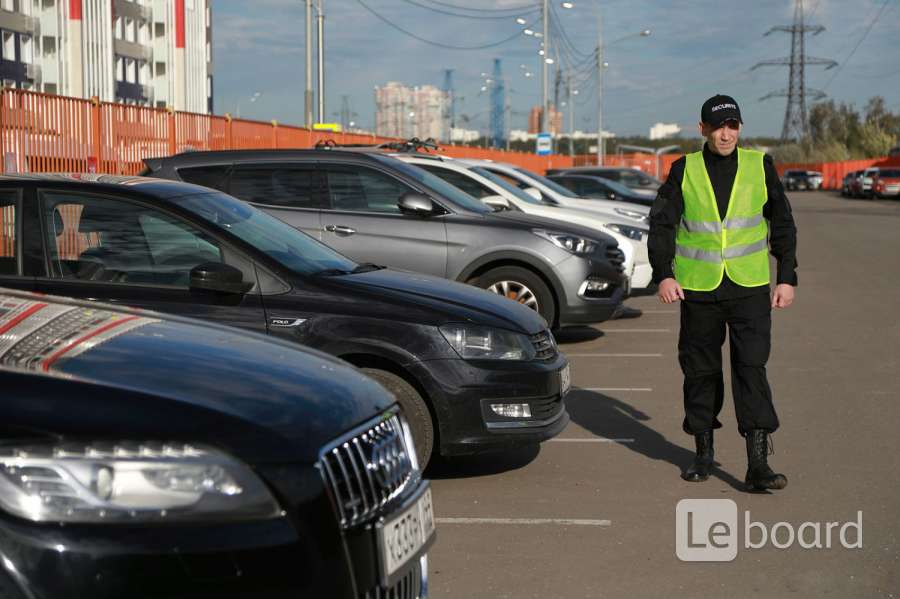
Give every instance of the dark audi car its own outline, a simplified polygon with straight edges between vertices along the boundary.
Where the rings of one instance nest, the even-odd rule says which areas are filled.
[[[420,465],[427,465],[434,446],[448,455],[534,443],[556,435],[569,422],[564,400],[569,384],[569,367],[542,318],[524,305],[471,286],[354,262],[274,217],[226,194],[191,184],[138,177],[45,175],[0,178],[0,206],[14,218],[16,255],[0,262],[0,285],[86,299],[92,299],[206,319],[302,343],[351,362],[395,394],[411,425]]]
[[[427,595],[427,549],[435,538],[430,486],[421,477],[408,428],[389,394],[351,367],[325,354],[230,328],[147,312],[0,289],[0,555],[0,597],[7,599],[239,598],[336,597],[415,597]]]

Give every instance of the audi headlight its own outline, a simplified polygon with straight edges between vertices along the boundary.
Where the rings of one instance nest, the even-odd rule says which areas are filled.
[[[633,240],[639,241],[643,239],[646,231],[642,229],[625,225],[617,224],[607,224],[606,226],[610,229],[619,233]]]
[[[549,231],[541,229],[534,229],[533,232],[537,235],[549,241],[558,247],[575,254],[583,255],[593,253],[598,245],[594,240],[567,233]]]
[[[535,349],[527,336],[495,328],[455,324],[440,326],[440,332],[461,358],[466,359],[511,360],[531,360],[536,356]]]
[[[263,483],[249,468],[227,455],[211,448],[181,443],[110,443],[10,446],[0,447],[0,507],[10,513],[31,521],[92,523],[147,523],[266,519],[278,516],[282,511]]]
[[[621,215],[643,222],[647,222],[648,218],[646,214],[641,212],[636,211],[623,208],[614,208],[615,212]]]

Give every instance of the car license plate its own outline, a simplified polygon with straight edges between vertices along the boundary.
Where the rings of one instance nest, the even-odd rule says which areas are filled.
[[[388,578],[419,552],[435,531],[431,491],[429,487],[417,501],[400,515],[387,522],[378,529],[383,575]]]
[[[559,372],[560,378],[560,394],[563,396],[567,394],[570,389],[571,384],[570,365],[568,364]]]

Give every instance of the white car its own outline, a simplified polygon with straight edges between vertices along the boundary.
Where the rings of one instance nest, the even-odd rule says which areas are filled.
[[[517,210],[529,214],[597,229],[616,239],[625,256],[625,269],[629,276],[631,288],[645,288],[651,283],[652,273],[648,258],[647,243],[648,228],[645,222],[617,211],[623,209],[622,202],[617,202],[609,209],[599,207],[594,210],[586,210],[562,207],[537,199],[502,177],[488,170],[485,166],[496,164],[485,161],[449,158],[444,156],[413,154],[395,154],[394,157],[424,169],[495,208]],[[625,205],[624,210],[630,211],[630,207]]]

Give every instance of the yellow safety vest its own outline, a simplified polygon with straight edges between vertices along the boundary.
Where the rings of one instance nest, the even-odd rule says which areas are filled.
[[[768,227],[763,215],[763,206],[768,201],[762,152],[738,149],[738,166],[725,218],[720,217],[714,192],[705,165],[702,152],[687,154],[682,187],[685,210],[676,235],[675,278],[684,289],[699,291],[709,291],[718,287],[725,271],[731,280],[741,286],[750,287],[769,284]]]

